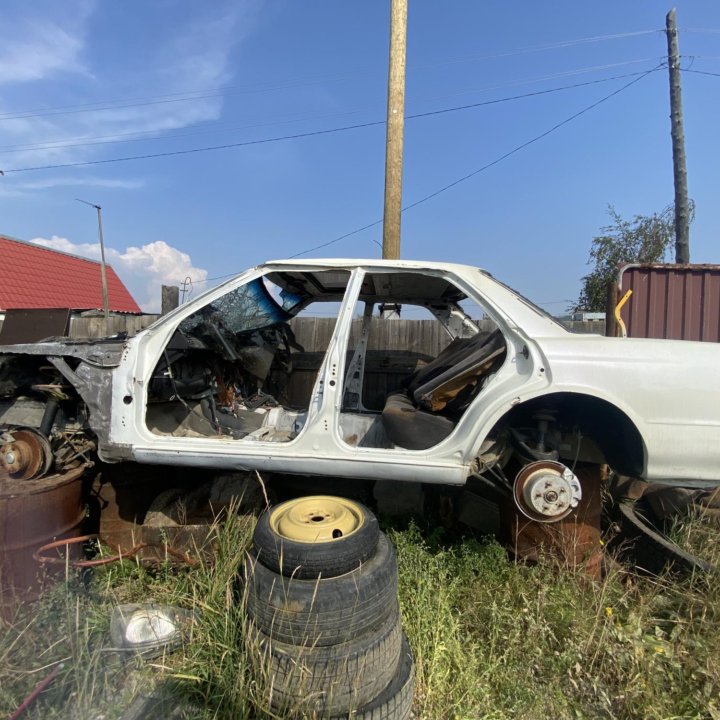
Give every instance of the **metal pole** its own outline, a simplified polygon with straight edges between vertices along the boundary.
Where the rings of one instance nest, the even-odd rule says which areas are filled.
[[[666,29],[668,49],[668,61],[670,88],[671,128],[675,197],[675,228],[676,240],[675,247],[675,262],[685,264],[690,263],[689,252],[689,207],[685,147],[683,112],[682,107],[680,59],[677,27],[676,22],[676,11],[674,7],[666,16]]]
[[[109,320],[109,303],[106,270],[106,266],[104,248],[102,224],[101,206],[96,206],[98,219],[98,235],[101,252],[101,276],[102,284],[103,306],[107,333]]]
[[[384,213],[383,224],[383,258],[398,259],[400,255],[400,237],[402,202],[403,137],[404,131],[404,105],[406,50],[407,0],[391,0],[390,47],[388,86],[386,152]]]
[[[107,335],[109,327],[109,303],[107,283],[106,266],[104,248],[101,210],[101,206],[89,202],[78,198],[75,199],[80,202],[95,208],[97,212],[98,224],[98,236],[101,254],[101,279],[104,315],[105,321],[105,331]]]

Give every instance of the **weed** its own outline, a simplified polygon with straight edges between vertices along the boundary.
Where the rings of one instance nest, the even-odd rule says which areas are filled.
[[[424,532],[414,525],[387,531],[397,549],[402,617],[416,660],[415,715],[421,720],[529,718],[720,718],[720,601],[712,575],[685,580],[639,577],[616,563],[599,584],[552,566],[530,566],[513,562],[496,542],[471,538],[447,539],[440,531]],[[269,681],[248,661],[252,648],[238,574],[252,532],[253,520],[229,513],[225,522],[214,527],[214,561],[182,569],[166,564],[152,571],[131,560],[95,569],[90,578],[70,577],[0,632],[0,714],[12,712],[40,679],[61,661],[62,672],[26,713],[26,718],[117,719],[134,698],[159,688],[183,701],[185,718],[280,718],[268,710]],[[198,618],[184,647],[173,653],[148,661],[107,651],[110,612],[117,603],[138,601],[177,605],[194,610]],[[673,537],[720,565],[717,529],[709,530],[700,518],[689,518],[673,529]]]
[[[720,636],[720,601],[709,577],[686,581],[639,577],[616,565],[600,583],[592,583],[582,576],[546,566],[529,566],[512,562],[496,543],[466,539],[443,545],[436,536],[425,537],[412,526],[407,531],[390,533],[398,548],[402,617],[416,655],[417,667],[416,711],[421,718],[715,718],[720,717]]]

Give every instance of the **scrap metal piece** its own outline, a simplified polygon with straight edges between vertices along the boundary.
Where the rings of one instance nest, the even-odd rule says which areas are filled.
[[[541,522],[556,522],[568,516],[573,509],[577,507],[582,497],[580,482],[573,472],[561,463],[553,461],[537,461],[525,465],[516,477],[513,489],[513,496],[518,509],[529,519]]]
[[[639,569],[652,574],[660,574],[670,568],[677,573],[684,574],[716,572],[718,569],[709,562],[685,550],[662,533],[663,532],[642,515],[642,501],[636,502],[625,501],[618,504],[621,522],[622,539],[626,542],[625,549],[634,552],[636,565]]]

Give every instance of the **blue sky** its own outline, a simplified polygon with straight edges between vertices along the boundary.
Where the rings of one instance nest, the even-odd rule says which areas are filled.
[[[278,0],[195,3],[179,0],[109,1],[3,2],[3,41],[0,53],[0,233],[96,257],[95,211],[74,201],[78,197],[102,205],[108,259],[146,309],[157,307],[160,282],[203,281],[321,245],[383,217],[384,125],[212,151],[141,160],[17,172],[23,168],[71,164],[256,141],[380,121],[385,118],[389,1]],[[404,203],[408,205],[468,175],[658,66],[666,52],[664,25],[668,2],[501,2],[409,0],[406,113],[413,115],[599,80],[604,82],[406,121]],[[561,313],[578,294],[592,237],[607,221],[608,203],[625,216],[657,212],[673,201],[667,72],[660,69],[551,134],[403,214],[402,256],[480,265],[553,312]],[[719,76],[686,71],[683,81],[690,194],[698,204],[690,247],[692,262],[719,262],[720,204],[717,199]],[[720,4],[715,0],[677,2],[683,67],[720,75]],[[305,256],[379,257],[382,231],[378,225]]]

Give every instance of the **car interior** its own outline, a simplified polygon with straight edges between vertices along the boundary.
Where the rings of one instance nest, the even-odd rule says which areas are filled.
[[[241,441],[288,442],[298,437],[304,427],[317,376],[323,364],[350,277],[350,271],[349,270],[276,271],[228,291],[182,321],[159,358],[149,386],[145,423],[154,434],[174,437],[228,437]],[[357,301],[347,345],[339,428],[344,442],[350,447],[398,448],[421,450],[434,446],[449,435],[466,409],[504,363],[507,348],[503,334],[480,306],[439,273],[394,270],[367,272]]]

